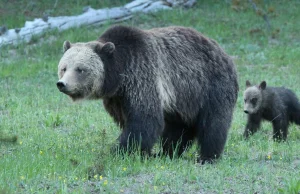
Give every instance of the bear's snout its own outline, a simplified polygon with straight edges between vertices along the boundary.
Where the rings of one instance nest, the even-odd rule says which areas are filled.
[[[66,87],[66,83],[63,81],[58,81],[56,84],[58,88],[60,91],[64,91]]]

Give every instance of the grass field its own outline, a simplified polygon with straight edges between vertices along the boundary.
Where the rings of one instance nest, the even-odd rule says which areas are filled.
[[[197,6],[189,10],[178,9],[147,15],[139,14],[123,24],[147,28],[174,25],[179,25],[191,27],[214,39],[234,58],[239,75],[240,91],[228,139],[222,159],[215,164],[198,165],[195,161],[195,146],[181,158],[172,160],[164,157],[141,160],[138,155],[123,157],[109,154],[108,150],[120,133],[119,129],[105,111],[101,101],[89,101],[74,103],[65,95],[59,92],[56,87],[58,62],[62,54],[62,44],[65,39],[73,42],[95,40],[110,25],[75,28],[62,32],[52,31],[38,37],[34,37],[30,43],[16,46],[7,46],[0,48],[0,136],[19,136],[16,144],[0,142],[0,193],[150,193],[295,193],[300,193],[300,126],[290,125],[288,141],[284,143],[276,143],[271,140],[272,124],[264,123],[261,130],[247,141],[241,138],[247,120],[243,112],[243,100],[242,95],[247,78],[256,84],[265,79],[270,86],[285,86],[293,90],[300,98],[300,23],[299,0],[282,1],[261,1],[258,5],[266,11],[272,28],[267,30],[266,24],[262,17],[254,12],[251,6],[247,4],[231,6],[230,1],[206,0],[198,2]],[[20,10],[24,10],[27,5],[21,3],[7,9],[0,9],[0,21],[10,28],[23,26],[25,16],[11,17]],[[78,14],[81,8],[87,5],[97,5],[97,1],[74,1],[74,8],[69,8],[66,14]],[[51,10],[53,15],[63,15],[67,5],[63,5],[58,1],[56,8]],[[54,5],[47,1],[40,1],[38,14]],[[122,4],[126,1],[102,1],[101,6],[113,6]]]

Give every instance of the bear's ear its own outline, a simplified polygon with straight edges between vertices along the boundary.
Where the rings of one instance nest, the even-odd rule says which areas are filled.
[[[101,51],[101,44],[100,43],[96,43],[93,47],[94,51],[99,54]]]
[[[110,55],[111,54],[115,51],[115,46],[112,42],[108,42],[104,44],[102,48],[102,51],[105,53]]]
[[[251,84],[249,80],[246,81],[246,86],[247,88],[251,86]]]
[[[259,89],[264,90],[266,87],[266,81],[262,81],[259,86]]]
[[[71,43],[69,41],[65,41],[63,44],[63,52],[65,52],[71,47]]]

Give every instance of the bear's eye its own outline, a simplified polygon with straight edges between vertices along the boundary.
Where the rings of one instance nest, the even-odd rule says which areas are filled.
[[[84,70],[80,68],[78,68],[75,70],[79,73],[84,73]]]
[[[257,98],[252,98],[251,101],[251,103],[255,106],[257,102]]]
[[[246,99],[244,99],[244,103],[246,103]]]
[[[67,71],[66,70],[66,67],[62,69],[63,72]]]

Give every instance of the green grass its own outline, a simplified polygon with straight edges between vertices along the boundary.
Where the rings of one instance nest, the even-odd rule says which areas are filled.
[[[300,193],[300,126],[290,125],[287,143],[276,143],[271,140],[272,127],[270,123],[264,123],[261,130],[247,141],[241,139],[247,118],[243,113],[243,102],[242,95],[247,78],[255,83],[265,79],[270,86],[285,86],[293,90],[300,98],[300,65],[299,58],[300,48],[299,1],[295,0],[288,3],[281,2],[265,1],[264,8],[273,7],[275,12],[268,13],[272,28],[268,32],[264,20],[253,11],[251,7],[235,12],[226,1],[199,1],[195,8],[188,10],[161,11],[155,14],[146,15],[140,14],[124,24],[147,28],[174,25],[189,26],[216,40],[230,55],[234,56],[239,76],[240,91],[227,143],[222,159],[214,165],[200,165],[195,163],[195,147],[185,154],[183,158],[171,160],[167,158],[148,158],[142,161],[138,155],[124,157],[111,155],[107,152],[120,132],[104,109],[101,101],[89,101],[73,104],[70,99],[58,91],[55,84],[57,80],[57,65],[62,53],[62,44],[65,39],[72,42],[95,40],[109,25],[98,27],[85,27],[71,29],[63,32],[53,31],[35,38],[28,44],[0,47],[0,134],[8,136],[17,135],[18,139],[16,144],[0,142],[0,193],[169,193]],[[90,5],[96,7],[98,1],[74,1],[73,5],[62,4],[53,9],[53,15],[68,15],[80,13],[81,6]],[[0,17],[10,28],[19,27],[26,17],[22,16],[5,20],[1,8]],[[42,1],[36,4],[40,10],[50,9],[54,2]],[[21,3],[5,11],[24,10],[28,5]],[[110,7],[124,2],[99,1]]]

